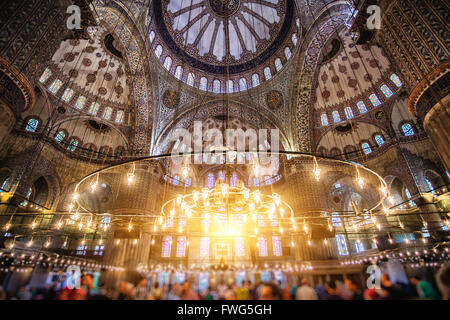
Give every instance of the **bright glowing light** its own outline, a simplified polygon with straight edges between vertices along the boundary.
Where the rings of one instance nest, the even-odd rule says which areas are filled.
[[[91,186],[91,191],[94,192],[95,192],[96,188],[97,190],[98,184],[97,183],[93,183]]]
[[[223,184],[221,187],[221,192],[224,197],[225,197],[228,191],[228,187],[227,184]]]
[[[258,228],[255,227],[254,231],[257,236],[258,233]]]
[[[4,227],[5,231],[9,231],[10,227],[11,229],[11,224],[9,223],[7,223]]]
[[[196,191],[194,191],[193,196],[193,200],[195,204],[197,202],[199,197],[199,193]]]
[[[131,222],[128,226],[128,231],[131,232],[133,228],[133,224],[132,226]]]
[[[115,243],[117,245],[121,244],[120,243],[120,239],[117,239]]]
[[[260,169],[258,165],[256,164],[254,165],[253,166],[253,171],[255,176],[258,177],[260,173]]]
[[[60,221],[58,222],[56,227],[58,228],[56,229],[61,229],[63,225],[63,223],[64,222]]]
[[[321,170],[317,168],[314,170],[314,175],[317,182],[321,181],[320,180],[320,174]]]
[[[328,245],[328,240],[326,238],[324,241],[325,246],[326,245]]]
[[[48,240],[49,241],[45,242],[44,247],[47,248],[50,246],[51,242]]]
[[[311,240],[308,240],[308,246],[311,246]]]
[[[79,195],[76,191],[73,195],[73,199],[74,201],[78,200],[79,196]]]
[[[361,189],[362,188],[364,187],[364,179],[360,177],[359,177],[357,181]]]
[[[33,241],[31,240],[28,242],[27,242],[26,246],[29,247],[31,247],[33,245]]]
[[[181,195],[177,195],[177,200],[176,201],[178,205],[181,205],[183,197]]]
[[[31,225],[31,229],[35,229],[37,225],[37,224],[34,220]]]
[[[259,203],[261,200],[260,194],[259,190],[255,190],[253,194],[254,194],[254,199],[256,203]]]
[[[182,172],[181,173],[184,179],[186,179],[188,177],[189,173],[189,168],[185,166],[185,167],[182,168]]]

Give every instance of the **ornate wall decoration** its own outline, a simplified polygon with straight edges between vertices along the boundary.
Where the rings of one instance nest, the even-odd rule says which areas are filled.
[[[268,92],[266,96],[266,102],[269,108],[274,109],[278,109],[282,107],[284,103],[283,96],[281,93],[281,92],[273,90],[273,91]]]
[[[180,93],[177,91],[173,89],[168,89],[164,92],[163,97],[163,104],[168,108],[173,109],[177,107],[180,103]]]

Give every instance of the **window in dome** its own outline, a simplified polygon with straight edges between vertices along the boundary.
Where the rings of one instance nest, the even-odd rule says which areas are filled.
[[[64,131],[59,131],[59,132],[55,138],[55,140],[59,143],[61,143],[64,139],[66,135]]]
[[[209,189],[214,188],[215,182],[215,178],[213,173],[209,173],[208,175],[207,184]]]
[[[165,59],[164,64],[164,68],[169,71],[170,71],[170,69],[172,65],[172,58],[169,56],[168,55]]]
[[[238,238],[235,238],[235,256],[237,257],[241,257],[245,256],[245,250],[244,243],[244,239],[240,237],[236,237]]]
[[[325,113],[321,114],[321,122],[322,126],[327,126],[329,124],[327,115],[328,114]]]
[[[34,119],[29,119],[26,126],[25,130],[28,132],[36,132],[37,128],[39,124],[39,122],[38,120],[33,118]]]
[[[79,143],[78,140],[74,139],[72,139],[68,147],[68,150],[72,152],[74,152],[76,149]]]
[[[174,226],[174,217],[172,216],[170,216],[166,218],[166,222],[165,223],[166,227],[171,228],[175,227]]]
[[[180,80],[182,76],[183,72],[183,68],[181,66],[177,66],[175,73],[175,77]]]
[[[149,37],[150,43],[152,43],[155,37],[155,32],[153,31],[151,31]]]
[[[253,179],[253,183],[254,187],[259,187],[259,178],[255,177]]]
[[[207,78],[203,77],[200,80],[200,82],[199,89],[203,91],[207,91],[207,82],[208,84]]]
[[[271,177],[269,176],[265,176],[264,179],[264,181],[266,185],[270,185],[271,183]]]
[[[344,109],[347,119],[351,119],[354,118],[354,114],[351,108],[352,107],[347,107]]]
[[[331,218],[332,225],[335,227],[341,227],[342,225],[341,219],[338,213],[337,212],[333,212]]]
[[[185,181],[185,185],[186,187],[190,187],[192,183],[192,179],[189,177],[187,177]]]
[[[332,112],[332,116],[333,116],[334,123],[338,123],[341,122],[341,118],[338,111],[336,110]]]
[[[365,249],[364,245],[361,240],[357,239],[359,240],[356,240],[355,245],[356,251],[357,253],[361,253],[365,251]]]
[[[49,91],[54,94],[58,94],[57,93],[60,89],[61,88],[63,83],[62,82],[61,80],[55,80],[49,88]]]
[[[295,32],[292,36],[292,41],[294,45],[295,46],[296,46],[298,42],[298,38],[296,33]]]
[[[113,110],[112,109],[111,107],[106,107],[103,114],[103,118],[106,120],[110,120],[112,115]]]
[[[234,84],[233,80],[228,80],[227,83],[227,92],[229,93],[233,93],[234,91]]]
[[[236,187],[237,181],[237,175],[235,172],[232,176],[230,183],[231,187]]]
[[[173,184],[178,186],[180,181],[180,177],[179,175],[175,175],[173,182]]]
[[[96,102],[93,102],[91,105],[90,109],[89,109],[88,113],[95,116],[98,112],[100,107],[100,104]]]
[[[200,257],[209,257],[209,238],[207,237],[204,237],[200,238]]]
[[[357,104],[358,109],[360,113],[360,114],[364,114],[368,112],[367,108],[364,102],[363,101],[359,101]]]
[[[52,71],[48,68],[46,68],[39,80],[40,83],[44,84],[52,75]]]
[[[253,74],[252,77],[252,86],[255,87],[259,86],[260,84],[259,75],[257,74]]]
[[[163,238],[162,245],[162,257],[166,258],[169,257],[170,257],[171,251],[172,237],[170,236],[166,236]]]
[[[120,124],[123,123],[124,119],[124,111],[122,110],[118,110],[120,111],[117,111],[115,122]]]
[[[187,79],[187,84],[190,86],[194,86],[195,77],[193,73],[189,73]]]
[[[412,206],[412,207],[416,205],[414,201],[411,200],[412,197],[410,192],[408,188],[405,188],[405,194],[406,196],[409,201],[410,206]]]
[[[393,93],[391,89],[386,85],[385,84],[381,86],[381,90],[385,96],[387,98],[388,98],[392,97]]]
[[[219,171],[219,175],[218,176],[220,180],[224,181],[225,179],[225,173],[224,175],[223,171]]]
[[[162,53],[162,46],[160,45],[158,45],[155,50],[155,54],[159,59]]]
[[[182,236],[177,238],[177,242],[176,257],[185,257],[186,249],[186,237]]]
[[[379,99],[376,94],[373,94],[369,96],[369,98],[371,102],[374,107],[377,107],[381,105],[381,101]]]
[[[284,53],[287,60],[289,60],[290,59],[292,55],[291,51],[289,47],[287,47],[284,49]]]
[[[273,236],[272,238],[273,248],[273,252],[274,256],[282,256],[282,251],[281,238],[278,236]]]
[[[264,70],[265,79],[268,80],[272,78],[271,70],[270,67],[266,67]]]
[[[32,187],[31,186],[28,190],[28,191],[25,197],[26,200],[22,201],[19,205],[24,207],[28,205],[28,199],[29,201],[32,195],[33,191]]]
[[[213,93],[220,93],[221,91],[221,83],[220,81],[216,79],[216,80],[213,81]]]
[[[375,140],[379,147],[381,147],[385,142],[384,138],[380,135],[376,135],[375,138]]]
[[[258,237],[258,246],[259,256],[260,256],[264,257],[268,255],[267,244],[267,240],[263,237]]]
[[[9,177],[7,177],[3,182],[0,188],[1,189],[0,192],[1,193],[4,191],[2,190],[6,190],[6,187],[9,180]]]
[[[362,146],[362,148],[364,152],[366,155],[371,153],[372,151],[372,150],[369,144],[367,143],[363,143]]]
[[[239,81],[239,87],[241,92],[244,91],[248,90],[247,89],[247,85],[246,80],[245,78],[241,78]]]
[[[86,97],[82,96],[80,96],[77,100],[75,104],[75,108],[80,109],[78,110],[82,110],[84,107],[86,103],[87,99]]]
[[[339,255],[342,256],[346,256],[349,254],[348,249],[348,247],[346,241],[345,236],[341,234],[336,234],[336,241],[338,249]]]
[[[70,101],[72,98],[74,94],[74,91],[72,89],[68,88],[67,88],[64,93],[62,97],[62,100],[66,102],[66,103],[70,102]]]
[[[429,189],[428,191],[433,193],[434,194],[436,193],[434,189],[434,187],[431,181],[425,178],[425,183],[426,181],[427,186]]]
[[[281,59],[277,58],[275,61],[275,67],[278,72],[283,68],[283,63],[282,65]]]
[[[399,88],[402,87],[402,83],[400,79],[396,74],[392,74],[390,78],[393,83]]]
[[[402,130],[404,135],[407,136],[413,136],[414,134],[414,130],[411,124],[410,123],[406,123],[402,125]]]

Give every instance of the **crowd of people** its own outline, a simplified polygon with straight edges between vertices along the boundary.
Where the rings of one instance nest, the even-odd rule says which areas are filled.
[[[357,283],[349,279],[342,281],[331,281],[323,285],[318,283],[315,287],[305,278],[300,278],[297,285],[286,283],[278,283],[274,281],[255,283],[244,281],[239,285],[235,283],[227,284],[223,281],[217,284],[211,284],[207,290],[200,290],[194,287],[191,282],[160,285],[157,281],[150,285],[147,279],[143,278],[135,285],[128,282],[121,282],[116,291],[102,284],[94,286],[91,276],[87,274],[81,278],[80,285],[75,288],[60,281],[56,281],[49,288],[37,289],[26,286],[21,287],[16,293],[6,293],[0,286],[0,300],[10,299],[15,300],[163,300],[406,300],[411,299],[450,300],[450,263],[441,268],[432,281],[427,281],[416,276],[409,278],[409,283],[393,283],[386,272],[381,275],[379,287],[361,289]]]

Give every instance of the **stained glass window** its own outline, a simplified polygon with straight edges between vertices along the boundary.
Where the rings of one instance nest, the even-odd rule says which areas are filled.
[[[233,93],[234,91],[234,84],[233,80],[228,80],[227,83],[227,92],[229,93]]]
[[[279,236],[273,236],[272,238],[273,248],[273,252],[274,256],[282,256],[282,252],[281,239]]]
[[[106,120],[110,120],[112,115],[112,111],[113,111],[111,107],[106,107],[103,114],[103,118]]]
[[[151,31],[149,36],[150,40],[150,43],[152,43],[155,37],[155,32],[153,31]]]
[[[235,239],[235,256],[237,257],[241,257],[245,256],[244,245],[244,239],[240,237],[236,238]]]
[[[385,142],[384,138],[380,135],[376,135],[375,138],[376,143],[377,141],[378,146],[380,146],[381,147]]]
[[[346,256],[350,253],[348,251],[348,247],[346,241],[345,236],[341,234],[336,234],[336,241],[338,249],[338,252],[340,256]]]
[[[189,177],[187,177],[185,181],[185,185],[186,187],[190,187],[192,183],[192,179]]]
[[[396,74],[392,74],[390,78],[393,83],[399,88],[402,87],[402,83],[400,79]]]
[[[201,238],[200,239],[200,257],[209,257],[209,237],[203,237]]]
[[[194,86],[195,77],[193,73],[189,73],[187,79],[187,84],[190,86]]]
[[[200,82],[199,89],[203,91],[207,91],[207,78],[203,77],[200,80]]]
[[[39,80],[43,85],[52,75],[52,71],[48,68],[46,68]]]
[[[61,143],[64,139],[66,135],[64,131],[59,131],[59,132],[55,138],[55,140],[59,143]]]
[[[265,176],[264,179],[264,181],[266,185],[270,185],[271,183],[271,177],[269,176]]]
[[[334,123],[338,123],[341,122],[341,119],[338,111],[336,110],[332,112],[333,119]]]
[[[402,125],[402,130],[405,136],[413,136],[414,134],[414,130],[411,124],[407,123],[406,123]]]
[[[214,80],[213,83],[213,92],[216,93],[220,93],[221,91],[221,82],[218,80]]]
[[[74,91],[72,89],[68,88],[67,88],[64,93],[62,97],[62,100],[66,102],[66,103],[70,102],[70,101],[72,98],[74,94]]]
[[[253,179],[253,184],[255,187],[259,187],[259,178],[255,177]]]
[[[168,55],[165,59],[164,64],[164,68],[169,71],[170,71],[170,69],[172,65],[172,58],[169,56]]]
[[[162,53],[162,46],[160,45],[158,45],[155,50],[155,54],[159,59]]]
[[[327,115],[328,114],[325,113],[321,114],[321,122],[322,126],[327,126],[329,124]]]
[[[360,114],[364,114],[368,112],[366,105],[363,101],[359,101],[357,104],[358,109],[360,113]]]
[[[247,85],[246,80],[245,78],[241,78],[239,81],[239,87],[240,91],[246,91],[247,89]]]
[[[77,248],[76,256],[77,255],[85,255],[87,250],[87,245],[79,245]]]
[[[218,178],[219,176],[219,179],[223,181],[224,179],[225,181],[225,175],[223,171],[219,171]]]
[[[272,78],[271,70],[270,67],[266,67],[264,70],[265,79],[268,80]]]
[[[175,77],[180,80],[182,76],[183,72],[183,68],[181,66],[177,66],[175,73]]]
[[[410,206],[414,206],[416,205],[414,201],[411,200],[412,197],[410,192],[408,188],[405,188],[405,194],[406,196],[409,201]]]
[[[28,190],[27,194],[25,198],[27,199],[23,201],[20,203],[21,204],[19,205],[24,207],[28,205],[28,201],[31,197],[32,193],[32,189],[31,186]]]
[[[432,192],[434,194],[436,193],[434,189],[434,187],[431,181],[427,179],[425,179],[425,181],[427,185],[427,186],[429,189],[428,191]]]
[[[174,226],[174,217],[172,216],[168,216],[166,219],[166,227],[171,228],[175,227]]]
[[[357,253],[361,253],[365,251],[365,249],[364,245],[361,241],[361,240],[358,239],[355,243],[356,251]]]
[[[97,245],[95,246],[94,255],[102,256],[104,252],[104,245]]]
[[[252,77],[252,86],[255,87],[260,85],[259,75],[257,74],[253,74]]]
[[[291,51],[289,47],[287,47],[284,49],[284,53],[287,60],[289,60],[290,59],[292,55]]]
[[[340,218],[338,213],[337,212],[333,212],[332,214],[331,221],[333,226],[336,227],[341,227],[342,225],[341,218]]]
[[[381,90],[385,96],[386,98],[390,98],[393,94],[392,90],[386,85],[385,84],[381,86]]]
[[[362,148],[365,154],[369,154],[373,151],[372,150],[369,144],[367,143],[363,143],[362,146]]]
[[[214,188],[215,182],[215,178],[213,173],[209,173],[208,176],[207,182],[208,188]]]
[[[77,100],[75,104],[75,108],[79,109],[79,110],[83,109],[87,100],[87,98],[83,96],[80,96]]]
[[[292,36],[292,41],[295,47],[297,45],[298,39],[297,34],[294,33]]]
[[[176,257],[185,257],[186,251],[186,237],[182,236],[184,237],[179,237],[177,238],[177,242]]]
[[[275,67],[278,72],[283,68],[283,63],[282,65],[281,59],[277,58],[275,61]]]
[[[267,240],[263,237],[258,237],[258,244],[259,256],[260,256],[264,257],[268,255]]]
[[[63,84],[61,80],[55,80],[49,88],[49,91],[54,94],[55,94],[59,91],[62,86],[62,84]]]
[[[179,175],[175,175],[174,179],[173,180],[173,184],[175,185],[179,185],[180,180],[180,176]]]
[[[39,122],[37,119],[31,119],[29,120],[28,121],[25,130],[28,132],[36,132]]]
[[[230,184],[231,184],[231,187],[236,187],[237,181],[237,175],[235,172],[232,176]]]
[[[346,114],[347,119],[351,119],[354,118],[354,115],[352,110],[351,107],[347,107],[343,110],[345,111],[345,116]]]
[[[124,111],[122,110],[118,110],[120,111],[117,111],[115,122],[117,123],[121,123],[119,124],[123,123],[124,119]]]
[[[166,257],[164,258],[170,257],[171,253],[172,236],[166,236],[163,238],[162,245],[162,257]]]
[[[68,150],[72,152],[75,151],[79,143],[78,140],[74,139],[72,139],[68,147]]]
[[[100,107],[100,104],[97,102],[93,102],[90,107],[88,113],[92,115],[97,115],[98,111]]]
[[[371,102],[374,107],[377,107],[381,105],[381,101],[379,99],[376,94],[373,94],[369,96],[369,98]]]
[[[9,177],[5,179],[2,184],[0,188],[1,189],[0,192],[1,193],[4,191],[2,190],[6,190],[6,186],[9,180]]]

